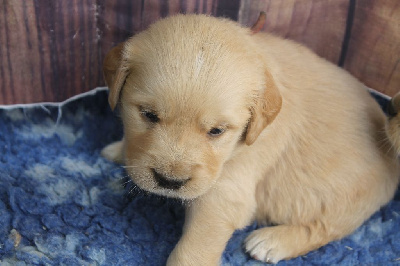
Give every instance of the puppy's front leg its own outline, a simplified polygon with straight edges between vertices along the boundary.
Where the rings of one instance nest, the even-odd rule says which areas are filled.
[[[242,228],[250,223],[254,212],[254,206],[251,200],[248,202],[236,202],[220,195],[210,195],[217,194],[213,191],[195,200],[187,207],[186,212],[185,224],[183,230],[183,235],[168,259],[167,266],[208,265],[218,265],[222,254],[228,241],[235,230]]]
[[[169,257],[167,263],[168,266],[206,265],[218,265],[221,256],[225,248],[227,242],[230,238],[235,229],[231,224],[222,217],[211,210],[212,205],[207,206],[207,203],[203,202],[194,202],[191,206],[186,209],[186,214],[185,223],[182,236],[180,240]]]
[[[101,154],[101,155],[107,159],[116,163],[123,164],[124,160],[123,147],[124,143],[122,139],[121,141],[114,142],[108,145],[104,148],[102,149]]]

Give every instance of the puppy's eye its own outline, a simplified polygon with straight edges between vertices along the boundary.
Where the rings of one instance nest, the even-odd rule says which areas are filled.
[[[225,130],[222,128],[212,128],[208,133],[209,136],[215,137],[219,136],[224,133]]]
[[[160,120],[156,113],[153,112],[148,110],[142,110],[141,113],[148,121],[152,123],[156,123],[160,121]]]

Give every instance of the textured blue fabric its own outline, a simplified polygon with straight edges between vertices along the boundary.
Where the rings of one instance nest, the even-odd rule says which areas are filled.
[[[0,109],[0,265],[163,265],[180,236],[185,212],[179,201],[154,196],[139,190],[126,178],[122,167],[105,160],[99,154],[102,147],[111,142],[119,139],[122,135],[120,121],[108,108],[106,90],[102,89],[84,97],[56,106],[44,105],[32,107],[17,107],[10,109]],[[280,262],[279,265],[385,265],[400,263],[400,192],[393,200],[371,217],[362,227],[345,239],[333,242],[304,256],[292,260]],[[245,237],[258,226],[254,224],[235,233],[229,242],[222,258],[222,265],[261,265],[262,263],[252,260],[243,252],[242,243]],[[386,100],[377,96],[383,105]]]

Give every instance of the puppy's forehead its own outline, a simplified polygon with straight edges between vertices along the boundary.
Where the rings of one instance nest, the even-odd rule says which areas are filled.
[[[124,55],[131,71],[127,85],[145,95],[153,95],[153,97],[161,97],[168,101],[181,101],[186,103],[204,101],[206,105],[227,105],[232,106],[236,103],[242,102],[261,86],[257,76],[262,72],[261,67],[257,65],[257,56],[252,52],[249,31],[230,21],[203,16],[178,16],[163,20],[153,25],[146,31],[134,37],[128,41],[125,47]]]

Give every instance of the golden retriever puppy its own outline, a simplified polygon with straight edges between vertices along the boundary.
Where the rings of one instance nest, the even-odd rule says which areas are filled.
[[[277,225],[259,229],[250,234],[244,244],[246,251],[256,259],[273,263],[301,255],[349,234],[392,198],[399,181],[399,167],[396,152],[385,131],[386,117],[361,83],[343,70],[326,61],[299,44],[267,34],[254,32],[231,21],[202,15],[176,15],[159,21],[110,51],[105,60],[104,67],[105,78],[110,89],[109,102],[113,110],[118,104],[124,128],[124,139],[108,146],[102,151],[105,157],[125,164],[132,180],[142,189],[161,195],[183,199],[187,202],[185,223],[182,236],[168,260],[167,265],[217,265],[228,241],[235,230],[246,226],[256,219],[259,223]]]

